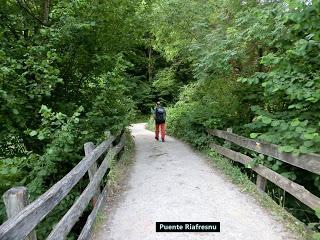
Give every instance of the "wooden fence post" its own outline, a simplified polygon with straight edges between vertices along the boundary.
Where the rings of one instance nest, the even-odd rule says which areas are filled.
[[[231,148],[231,142],[227,140],[225,140],[225,144],[224,142],[225,147],[230,148]],[[233,133],[232,132],[232,128],[227,128],[227,132]]]
[[[258,174],[257,173],[256,185],[259,191],[260,190],[261,192],[265,192],[266,182],[267,184],[267,179],[263,177]]]
[[[28,194],[27,189],[26,187],[14,187],[16,188],[12,188],[5,192],[3,196],[3,200],[5,205],[7,217],[8,219],[16,215],[29,204]],[[36,233],[34,229],[26,238],[26,240],[37,240]]]
[[[86,156],[87,156],[93,151],[95,147],[93,143],[92,142],[88,142],[84,144],[85,157]],[[97,162],[95,161],[89,169],[88,172],[90,181],[94,180],[93,179],[94,174],[96,173],[98,168],[97,166]],[[92,200],[93,207],[94,207],[99,197],[100,193],[100,188],[99,186],[96,190],[96,192],[93,197]]]

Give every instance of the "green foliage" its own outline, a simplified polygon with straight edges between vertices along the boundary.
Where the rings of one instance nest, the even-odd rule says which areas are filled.
[[[193,81],[182,87],[177,102],[168,112],[168,132],[186,140],[198,147],[203,147],[208,141],[205,132],[207,128],[225,129],[231,127],[238,134],[280,145],[280,151],[295,154],[320,153],[320,120],[319,97],[320,81],[319,63],[320,29],[319,21],[320,1],[307,2],[303,1],[208,1],[204,3],[189,1],[184,5],[179,1],[161,1],[154,3],[154,13],[158,18],[151,28],[155,38],[155,47],[171,61],[188,60],[193,73]],[[257,164],[263,164],[286,177],[303,185],[315,194],[319,194],[319,177],[282,163],[274,159],[250,153],[254,160],[248,167],[252,168]],[[299,218],[307,223],[316,216],[307,214],[310,210],[300,206],[292,198],[283,203]],[[185,6],[193,10],[185,12]],[[196,13],[201,10],[201,15]],[[169,20],[174,20],[171,25]]]
[[[0,12],[0,160],[0,196],[11,187],[19,185],[27,186],[32,200],[38,197],[69,172],[83,157],[83,144],[88,141],[99,143],[105,138],[104,133],[107,129],[113,133],[118,132],[128,125],[134,115],[135,105],[130,96],[128,68],[133,67],[128,56],[135,51],[136,46],[144,43],[142,36],[145,30],[141,17],[137,15],[140,10],[135,1],[127,0],[103,2],[81,1],[59,1],[50,5],[48,22],[44,18],[43,2],[35,1],[8,1],[2,0]],[[83,179],[41,224],[37,230],[38,239],[44,239],[55,224],[68,209],[83,189],[87,180]],[[3,203],[1,203],[0,214],[0,222],[4,221],[5,217]]]
[[[156,91],[161,93],[161,98],[168,98],[172,101],[173,99],[177,97],[175,93],[179,92],[180,84],[175,78],[175,73],[173,69],[168,68],[164,68],[164,69],[158,71],[152,84]]]
[[[203,148],[211,140],[205,132],[207,128],[225,129],[231,126],[236,133],[253,138],[281,145],[280,150],[294,155],[320,152],[320,121],[319,117],[320,83],[320,26],[319,21],[320,1],[255,1],[215,0],[205,1],[159,0],[151,1],[115,0],[107,1],[58,1],[50,5],[48,20],[40,1],[0,1],[0,194],[14,185],[28,185],[32,200],[36,198],[66,174],[81,158],[83,144],[88,141],[101,142],[107,129],[114,134],[129,124],[135,114],[149,114],[154,102],[160,99],[167,108],[168,132],[190,142],[196,147]],[[247,168],[261,163],[304,186],[317,195],[320,189],[320,177],[297,169],[274,159],[248,152],[254,160]],[[39,239],[43,239],[81,191],[87,181],[83,180],[42,224],[38,231]],[[302,211],[292,212],[306,223],[315,217]],[[292,199],[283,204],[293,209],[301,209]],[[4,208],[0,207],[0,220],[4,219]]]
[[[275,32],[274,41],[275,49],[261,58],[262,64],[271,69],[271,71],[255,73],[253,77],[241,80],[253,84],[260,84],[263,88],[264,105],[252,107],[256,117],[252,123],[247,126],[259,134],[259,139],[272,142],[283,145],[280,150],[297,154],[301,153],[320,152],[320,138],[319,134],[320,128],[319,122],[320,78],[320,73],[318,69],[319,55],[320,29],[317,23],[320,10],[320,4],[318,0],[312,5],[307,7],[303,6],[296,11],[290,12],[280,21],[285,29],[281,34]]]
[[[155,49],[163,53],[168,60],[173,60],[178,57],[186,55],[188,46],[199,36],[197,33],[202,33],[192,28],[194,23],[198,24],[202,24],[203,16],[211,10],[209,6],[198,1],[168,0],[157,0],[152,4],[151,13],[151,32],[154,36],[155,40],[153,45]]]
[[[210,128],[223,128],[235,124],[237,120],[241,117],[242,113],[237,111],[240,104],[237,94],[232,92],[233,89],[237,89],[241,86],[236,81],[230,82],[226,82],[222,79],[215,79],[207,83],[205,82],[200,82],[186,86],[182,92],[181,92],[179,101],[175,104],[174,108],[168,111],[168,121],[169,131],[170,131],[178,136],[191,141],[195,140],[195,133],[199,142],[195,145],[199,145],[203,144],[202,140],[205,134],[205,129]]]

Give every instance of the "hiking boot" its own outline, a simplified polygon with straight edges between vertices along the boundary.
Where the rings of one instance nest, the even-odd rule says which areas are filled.
[[[158,141],[160,139],[157,137],[154,138]]]

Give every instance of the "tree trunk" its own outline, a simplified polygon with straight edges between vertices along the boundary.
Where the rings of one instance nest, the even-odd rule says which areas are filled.
[[[153,71],[152,73],[153,68],[152,57],[152,50],[151,45],[148,50],[148,80],[151,81],[152,79],[152,75]]]
[[[48,24],[49,18],[50,2],[50,0],[44,0],[43,7],[43,22],[46,26]]]

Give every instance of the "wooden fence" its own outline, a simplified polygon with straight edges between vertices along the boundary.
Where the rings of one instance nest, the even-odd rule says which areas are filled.
[[[272,144],[253,140],[235,134],[229,131],[213,130],[206,130],[211,135],[224,139],[244,148],[269,156],[289,164],[309,171],[320,175],[320,155],[314,154],[304,154],[296,157],[289,153],[279,152],[279,146]],[[257,173],[257,181],[256,183],[259,190],[265,191],[265,187],[268,180],[292,195],[306,205],[315,210],[315,209],[320,208],[320,199],[302,186],[290,180],[270,169],[260,164],[259,164],[251,169]],[[219,145],[211,143],[210,147],[218,153],[232,160],[246,165],[254,160],[248,156]]]
[[[15,215],[11,217],[4,223],[0,227],[0,240],[37,239],[33,231],[36,227],[62,200],[88,171],[90,181],[86,188],[76,200],[73,205],[57,224],[47,238],[49,240],[59,240],[65,239],[92,199],[94,207],[87,219],[86,223],[77,239],[83,240],[88,239],[91,233],[91,230],[99,210],[105,201],[107,190],[106,186],[100,192],[100,185],[104,176],[109,172],[110,164],[117,154],[123,149],[125,141],[125,135],[123,132],[121,136],[115,137],[111,136],[108,140],[104,141],[94,149],[94,143],[86,143],[84,146],[85,152],[85,156],[70,172],[54,185],[46,192],[30,204],[25,207]],[[11,193],[21,190],[21,189],[10,189],[4,196],[6,203],[6,196],[10,196]],[[106,152],[104,159],[98,169],[97,160]],[[120,139],[119,143],[115,145],[116,139]],[[7,214],[11,208],[7,206]]]

